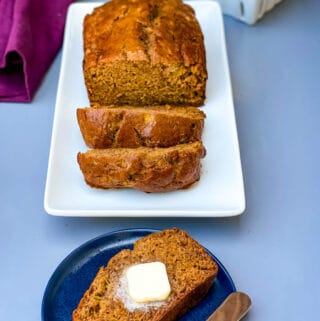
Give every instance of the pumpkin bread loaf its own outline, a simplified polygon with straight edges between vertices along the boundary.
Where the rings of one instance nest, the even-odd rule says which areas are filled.
[[[86,86],[90,103],[99,103],[103,105],[137,105],[141,106],[170,104],[200,106],[204,104],[207,73],[204,40],[200,26],[191,7],[180,0],[113,0],[94,9],[92,13],[85,16],[83,33],[84,45],[84,57],[83,68]]]
[[[147,192],[165,192],[189,187],[190,185],[199,180],[200,176],[201,164],[200,160],[205,156],[205,149],[200,141],[192,143],[177,145],[172,147],[164,148],[150,148],[146,147],[130,148],[121,148],[99,149],[90,150],[84,153],[78,153],[78,162],[86,183],[92,187],[107,189],[126,188],[132,188]]]
[[[128,106],[110,107],[97,106],[89,108],[77,108],[77,115],[78,123],[84,140],[88,147],[92,148],[129,147],[134,148],[142,146],[151,147],[168,147],[180,144],[201,140],[202,133],[204,124],[205,114],[196,107],[173,107],[167,106],[145,107],[136,107]]]
[[[89,288],[84,294],[78,306],[73,312],[72,321],[109,321],[113,320],[122,321],[172,321],[176,320],[197,304],[206,294],[213,283],[218,271],[218,267],[211,257],[200,244],[183,231],[178,229],[169,229],[159,232],[150,234],[136,241],[133,250],[126,249],[121,251],[112,258],[105,267],[101,267]],[[151,262],[159,261],[165,264],[171,289],[169,297],[164,302],[131,305],[123,281],[126,269],[135,264]]]

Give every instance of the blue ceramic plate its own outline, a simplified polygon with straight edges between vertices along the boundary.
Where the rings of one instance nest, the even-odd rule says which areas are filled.
[[[94,278],[100,266],[106,265],[110,258],[124,248],[132,248],[135,241],[140,238],[158,230],[146,229],[126,229],[103,235],[88,242],[76,249],[63,260],[51,277],[46,287],[42,303],[42,321],[71,321],[72,312],[77,306],[81,298]],[[208,251],[219,266],[219,272],[211,289],[206,297],[194,308],[190,312],[180,319],[180,321],[205,321],[209,316],[222,302],[230,293],[236,290],[232,280],[227,271],[215,256]]]

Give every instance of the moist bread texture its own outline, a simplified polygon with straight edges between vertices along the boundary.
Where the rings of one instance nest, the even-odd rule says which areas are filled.
[[[146,147],[132,148],[121,148],[99,149],[90,150],[84,153],[78,153],[78,162],[86,183],[92,187],[107,189],[128,188],[132,188],[147,192],[166,192],[186,188],[200,179],[201,164],[201,160],[205,155],[205,149],[200,141],[192,143],[177,145],[172,147],[164,148],[150,148]]]
[[[218,272],[218,266],[202,246],[185,232],[176,228],[150,234],[136,241],[133,250],[122,250],[109,261],[106,267],[101,267],[89,288],[84,294],[78,306],[73,312],[73,321],[103,321],[107,320],[128,321],[172,321],[176,320],[197,304],[206,294],[211,287]],[[144,263],[158,261],[165,263],[171,289],[171,293],[165,302],[158,305],[145,305],[137,306],[133,309],[128,307],[125,295],[125,289],[121,289],[123,276],[126,269],[135,264]]]
[[[77,108],[77,115],[78,122],[84,141],[88,147],[101,149],[104,148],[129,147],[134,148],[142,146],[149,147],[167,147],[201,140],[202,133],[204,124],[205,114],[196,107],[176,107],[166,106],[144,107],[136,107],[128,106],[114,107],[97,106],[89,108]]]
[[[93,12],[85,17],[83,33],[84,43],[84,59],[83,66],[85,81],[90,103],[99,103],[103,105],[130,105],[141,106],[170,104],[199,106],[204,105],[207,74],[204,40],[200,26],[191,7],[180,0],[113,0],[95,8]]]

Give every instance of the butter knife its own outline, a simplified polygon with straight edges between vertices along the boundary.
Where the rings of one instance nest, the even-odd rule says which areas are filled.
[[[232,292],[218,308],[206,321],[239,321],[248,311],[251,305],[251,301],[250,297],[246,294],[242,292]]]

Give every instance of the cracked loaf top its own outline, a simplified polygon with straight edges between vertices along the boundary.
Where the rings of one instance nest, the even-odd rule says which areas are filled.
[[[153,0],[114,0],[94,9],[93,13],[86,16],[84,23],[84,35],[85,69],[102,62],[109,62],[122,60],[133,61],[147,61],[153,64],[161,63],[168,64],[181,63],[186,66],[197,64],[205,64],[205,51],[201,29],[191,7],[179,0],[167,0],[163,1]]]

